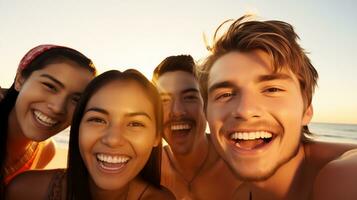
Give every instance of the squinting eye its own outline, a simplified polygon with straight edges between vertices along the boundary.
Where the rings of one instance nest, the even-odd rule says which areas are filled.
[[[161,97],[161,100],[163,104],[169,104],[171,101],[171,99],[166,97]]]
[[[43,85],[48,89],[55,92],[57,91],[57,88],[53,85],[49,83],[43,82]]]
[[[232,92],[227,92],[222,94],[221,94],[215,97],[215,100],[220,101],[224,101],[229,100],[233,95],[234,97],[234,93]]]
[[[78,97],[74,97],[70,100],[75,104],[77,104],[79,102],[80,98],[79,96]]]
[[[270,88],[268,88],[263,91],[266,92],[273,93],[282,91],[285,91],[279,88],[273,87]]]
[[[131,127],[144,127],[144,124],[140,122],[134,122],[136,121],[132,122],[129,122],[128,126]]]

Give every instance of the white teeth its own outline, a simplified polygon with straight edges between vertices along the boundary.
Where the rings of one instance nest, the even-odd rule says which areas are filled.
[[[186,124],[186,123],[184,124],[177,124],[171,125],[171,130],[175,131],[182,130],[187,130],[191,129],[191,125],[190,124]]]
[[[41,123],[44,124],[48,126],[52,126],[56,124],[57,123],[59,122],[45,115],[41,112],[36,110],[35,112],[34,110],[34,113],[37,119],[41,121],[39,122],[43,122]]]
[[[268,132],[264,131],[257,131],[255,132],[236,132],[232,134],[231,134],[230,138],[234,140],[240,139],[241,140],[253,140],[263,138],[261,139],[267,138],[271,138],[272,136],[272,134]]]
[[[128,162],[129,159],[130,161],[130,157],[126,156],[114,156],[102,154],[97,154],[96,156],[98,160],[103,161],[101,162],[113,163],[117,164],[118,163],[124,163]]]

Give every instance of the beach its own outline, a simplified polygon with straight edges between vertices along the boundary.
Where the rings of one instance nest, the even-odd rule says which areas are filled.
[[[333,142],[357,143],[357,124],[348,124],[326,123],[311,123],[309,126],[311,132],[315,135],[317,139],[322,140]],[[69,135],[69,127],[63,131],[55,136],[54,137],[56,144],[56,154],[54,158],[46,167],[46,169],[62,168],[66,168],[67,162],[68,149]]]

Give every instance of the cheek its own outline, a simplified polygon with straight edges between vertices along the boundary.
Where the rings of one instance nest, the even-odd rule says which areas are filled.
[[[149,131],[151,132],[144,132],[139,135],[139,137],[132,138],[128,138],[129,141],[130,139],[132,146],[133,146],[136,153],[141,156],[149,155],[154,145],[155,141],[155,132],[153,131]]]
[[[89,153],[91,153],[92,148],[95,143],[96,139],[97,141],[96,135],[92,130],[85,127],[80,127],[79,132],[78,138],[79,148],[81,155],[83,159],[86,159],[86,155]]]

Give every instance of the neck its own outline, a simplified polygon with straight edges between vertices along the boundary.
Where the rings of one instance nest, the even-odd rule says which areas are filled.
[[[128,184],[117,190],[104,190],[98,187],[93,183],[91,184],[90,185],[90,189],[92,197],[93,200],[99,200],[103,199],[110,200],[125,200],[128,198],[129,188],[129,184]]]
[[[203,138],[202,136],[199,141],[198,140],[192,148],[192,149],[188,154],[184,154],[174,153],[171,150],[171,154],[175,164],[179,165],[181,169],[190,171],[190,170],[194,171],[197,170],[205,159],[209,151],[209,142],[204,132]]]
[[[8,127],[7,146],[7,152],[11,152],[11,158],[9,155],[7,158],[7,162],[10,163],[14,162],[14,160],[18,160],[18,159],[26,150],[28,146],[28,145],[33,141],[24,136],[24,135],[21,129],[16,116],[15,111],[16,110],[12,109],[9,115]]]
[[[206,133],[202,133],[204,137],[202,137],[197,141],[192,149],[192,151],[187,154],[181,155],[183,154],[173,153],[170,148],[169,155],[168,155],[172,166],[178,174],[184,178],[189,184],[196,178],[206,165],[209,159],[210,155],[210,143],[208,139],[205,134]]]
[[[301,144],[296,155],[289,161],[278,169],[274,175],[266,180],[262,181],[255,182],[249,183],[253,191],[253,197],[254,195],[254,190],[261,191],[265,191],[273,195],[277,199],[306,199],[305,197],[301,198],[303,194],[308,194],[312,184],[313,180],[310,180],[307,170],[307,164],[305,161],[305,154],[303,145]]]

